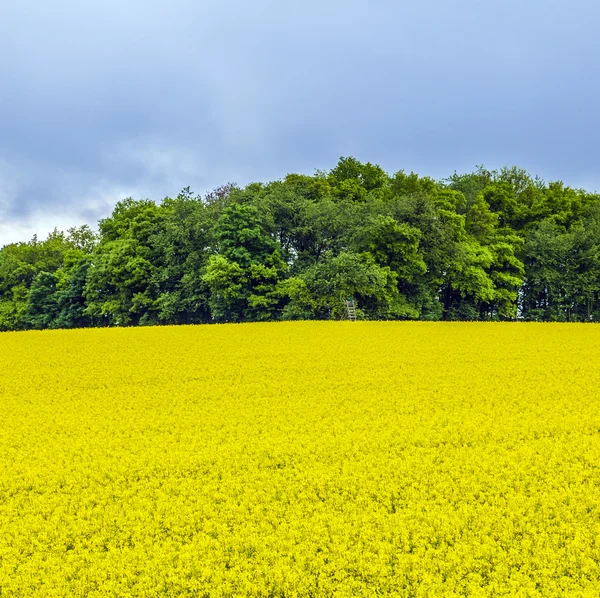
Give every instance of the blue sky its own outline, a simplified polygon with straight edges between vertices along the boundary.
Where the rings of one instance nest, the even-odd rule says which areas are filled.
[[[128,196],[156,199],[176,194],[184,185],[201,194],[229,180],[241,184],[278,179],[289,173],[332,168],[342,154],[377,163],[390,172],[402,169],[439,178],[483,164],[490,168],[516,164],[547,180],[562,180],[573,186],[600,191],[598,155],[600,70],[600,3],[580,0],[441,1],[335,0],[274,1],[108,0],[0,0],[0,244],[42,236],[55,226],[63,229],[107,216],[118,199]]]

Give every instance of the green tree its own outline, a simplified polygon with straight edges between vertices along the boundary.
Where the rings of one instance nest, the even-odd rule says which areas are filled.
[[[161,206],[166,213],[161,228],[155,236],[154,247],[160,258],[158,265],[157,277],[159,288],[156,302],[158,319],[165,323],[200,323],[210,321],[210,312],[208,304],[209,289],[201,277],[212,253],[214,221],[217,212],[211,210],[203,200],[193,196],[187,187],[175,199],[165,198]],[[228,195],[226,189],[221,188],[215,191],[215,202],[226,202]]]
[[[356,297],[362,318],[507,319],[587,321],[600,319],[600,196],[566,186],[560,181],[547,183],[514,166],[491,171],[479,166],[473,173],[455,174],[441,181],[400,170],[390,177],[380,166],[343,156],[332,170],[306,174],[289,174],[282,180],[265,183],[251,183],[242,188],[228,182],[201,198],[186,187],[174,198],[167,197],[160,203],[129,198],[117,203],[110,217],[99,221],[98,233],[86,225],[50,233],[47,239],[7,245],[0,249],[0,330],[111,325],[139,325],[341,317],[344,298]]]
[[[286,281],[282,287],[288,294],[289,302],[282,315],[295,320],[300,313],[305,320],[309,317],[338,319],[345,314],[344,301],[352,297],[358,302],[358,316],[373,319],[417,317],[419,313],[398,293],[397,276],[389,267],[379,266],[371,254],[367,252],[357,254],[350,251],[342,251],[338,256],[329,251],[323,259],[306,270],[299,278],[292,281]]]
[[[56,294],[57,276],[52,273],[41,271],[34,278],[28,293],[26,302],[24,318],[28,325],[32,328],[36,329],[53,328],[59,312],[59,309]]]
[[[282,279],[287,268],[277,239],[269,234],[257,207],[251,204],[239,204],[235,203],[223,210],[214,228],[215,254],[210,257],[201,279],[206,284],[210,294],[208,302],[212,319],[216,321],[258,321],[271,319],[276,317],[281,299],[277,292],[278,282]]]
[[[93,262],[88,271],[85,292],[87,306],[83,313],[99,325],[113,325],[117,326],[158,323],[160,276],[163,255],[157,240],[160,232],[163,228],[167,210],[148,200],[138,201],[128,198],[116,204],[111,217],[101,220],[99,224],[101,239],[96,249]]]
[[[30,289],[37,275],[42,272],[53,275],[61,268],[66,254],[73,249],[73,243],[62,233],[56,229],[43,241],[39,241],[35,235],[29,243],[17,243],[4,246],[0,251],[0,330],[17,330],[29,328],[33,325],[29,313],[33,307],[28,298]],[[39,327],[42,320],[38,317],[34,326]],[[37,297],[41,297],[43,293],[40,289]],[[49,316],[48,322],[53,319]]]

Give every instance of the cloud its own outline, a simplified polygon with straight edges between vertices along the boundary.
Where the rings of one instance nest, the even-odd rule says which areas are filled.
[[[440,178],[482,163],[492,168],[515,163],[547,179],[561,179],[576,186],[600,187],[595,160],[595,147],[600,127],[595,101],[600,85],[596,28],[600,5],[585,0],[485,3],[474,0],[407,2],[376,0],[370,3],[335,0],[307,0],[303,3],[171,0],[141,0],[93,2],[25,0],[0,4],[0,231],[0,243],[28,238],[34,230],[44,234],[56,225],[76,224],[106,216],[114,203],[126,195],[159,199],[188,185],[200,193],[226,181],[246,182],[281,178],[287,173],[332,168],[341,154],[377,162],[392,173],[401,168]]]

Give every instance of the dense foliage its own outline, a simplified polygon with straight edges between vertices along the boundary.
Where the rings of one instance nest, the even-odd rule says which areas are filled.
[[[334,169],[311,176],[291,174],[280,181],[250,184],[245,189],[228,184],[201,198],[184,189],[176,198],[165,198],[160,204],[147,200],[125,199],[117,204],[111,216],[100,221],[98,233],[85,226],[51,234],[47,239],[6,245],[0,251],[0,330],[190,323],[342,318],[344,298],[356,298],[359,317],[367,319],[594,321],[600,319],[600,195],[572,189],[559,182],[546,183],[515,167],[490,172],[484,169],[439,181],[400,171],[391,177],[378,166],[343,157]]]

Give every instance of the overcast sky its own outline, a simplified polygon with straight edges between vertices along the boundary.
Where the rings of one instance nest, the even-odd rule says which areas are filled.
[[[493,168],[516,164],[547,180],[562,180],[573,186],[600,191],[599,137],[600,3],[581,0],[507,0],[492,2],[481,0],[369,0],[237,1],[217,0],[0,0],[0,245],[45,234],[55,226],[64,229],[109,215],[115,203],[125,197],[160,199],[188,186],[200,194],[230,180],[239,184],[278,179],[290,172],[313,173],[315,168],[331,169],[341,155],[381,164],[389,173],[402,169],[437,178],[473,170],[478,163]]]

